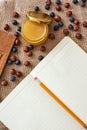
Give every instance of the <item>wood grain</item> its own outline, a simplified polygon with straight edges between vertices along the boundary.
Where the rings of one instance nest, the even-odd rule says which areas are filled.
[[[11,35],[8,33],[0,30],[0,76],[2,73],[4,68],[9,55],[14,44],[14,42],[16,37],[12,35]]]

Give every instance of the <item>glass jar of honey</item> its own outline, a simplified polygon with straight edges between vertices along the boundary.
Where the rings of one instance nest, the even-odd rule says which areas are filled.
[[[21,32],[22,36],[27,43],[34,45],[39,45],[45,42],[48,37],[49,33],[49,25],[52,21],[52,18],[47,14],[40,12],[31,11],[27,13],[27,19],[24,23],[22,27],[22,31]]]

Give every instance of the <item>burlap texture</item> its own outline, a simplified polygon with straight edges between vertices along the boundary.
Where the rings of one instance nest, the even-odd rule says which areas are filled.
[[[83,28],[82,25],[81,25],[84,20],[87,20],[87,5],[85,8],[81,8],[80,5],[80,0],[78,5],[74,5],[71,0],[71,3],[70,0],[62,0],[62,5],[61,4],[62,9],[63,10],[59,12],[55,10],[55,0],[52,0],[52,5],[50,10],[48,11],[46,11],[44,7],[45,5],[45,0],[3,0],[1,1],[0,2],[0,29],[3,30],[3,27],[5,23],[8,23],[10,25],[10,29],[9,32],[13,34],[17,29],[18,28],[12,25],[13,16],[13,12],[16,11],[20,14],[20,17],[18,19],[19,25],[22,25],[23,23],[26,19],[26,15],[27,11],[32,10],[34,10],[34,8],[37,4],[39,6],[42,11],[49,14],[52,10],[53,11],[57,14],[61,16],[62,20],[64,23],[64,27],[59,29],[58,31],[54,31],[53,26],[57,24],[54,20],[50,27],[50,34],[52,31],[55,35],[55,40],[53,40],[47,39],[47,40],[44,44],[46,47],[46,51],[44,52],[42,52],[39,50],[40,46],[34,48],[33,53],[33,54],[32,58],[27,57],[25,53],[24,51],[23,53],[23,46],[28,44],[20,37],[21,43],[20,47],[19,45],[18,47],[18,51],[15,55],[20,59],[22,63],[18,66],[14,64],[9,66],[10,65],[6,65],[3,73],[0,79],[0,83],[3,78],[7,79],[9,83],[8,86],[4,87],[3,88],[0,84],[0,101],[2,101],[16,86],[25,76],[31,72],[31,71],[39,62],[37,58],[40,55],[46,56],[55,45],[64,37],[63,30],[64,28],[68,28],[67,27],[70,22],[69,23],[69,19],[66,15],[66,11],[68,10],[72,10],[73,14],[73,16],[79,20],[80,22],[80,27],[79,31],[83,36],[82,40],[77,40],[75,37],[76,32],[71,30],[69,36],[76,41],[78,45],[82,47],[86,52],[87,50],[87,29]],[[14,68],[17,70],[21,71],[23,74],[24,75],[20,78],[17,78],[15,82],[10,82],[9,77],[10,77],[9,70],[10,68]],[[31,66],[29,67],[25,67],[23,64],[24,60],[25,61],[28,60],[31,62]],[[71,4],[70,8],[68,9],[66,9],[63,5],[66,2],[70,2]],[[7,128],[2,124],[0,124],[0,130],[7,130]],[[12,54],[13,53],[9,54],[12,55]]]

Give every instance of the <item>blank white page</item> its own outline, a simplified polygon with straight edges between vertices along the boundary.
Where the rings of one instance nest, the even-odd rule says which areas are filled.
[[[77,122],[76,122],[64,111],[61,108],[44,90],[34,81],[32,76],[30,75],[28,75],[10,94],[7,97],[0,105],[0,121],[1,121],[11,130],[84,130],[84,128],[81,128]]]
[[[86,123],[87,123],[87,100],[86,102],[87,96],[87,53],[84,52],[71,38],[67,37],[66,37],[47,55],[40,63],[32,72],[31,74],[35,77],[35,76],[39,78],[49,89],[65,103],[72,111],[76,114]]]

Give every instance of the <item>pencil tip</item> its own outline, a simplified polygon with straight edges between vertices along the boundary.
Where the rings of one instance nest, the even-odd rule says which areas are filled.
[[[87,125],[85,125],[84,128],[87,129]]]

